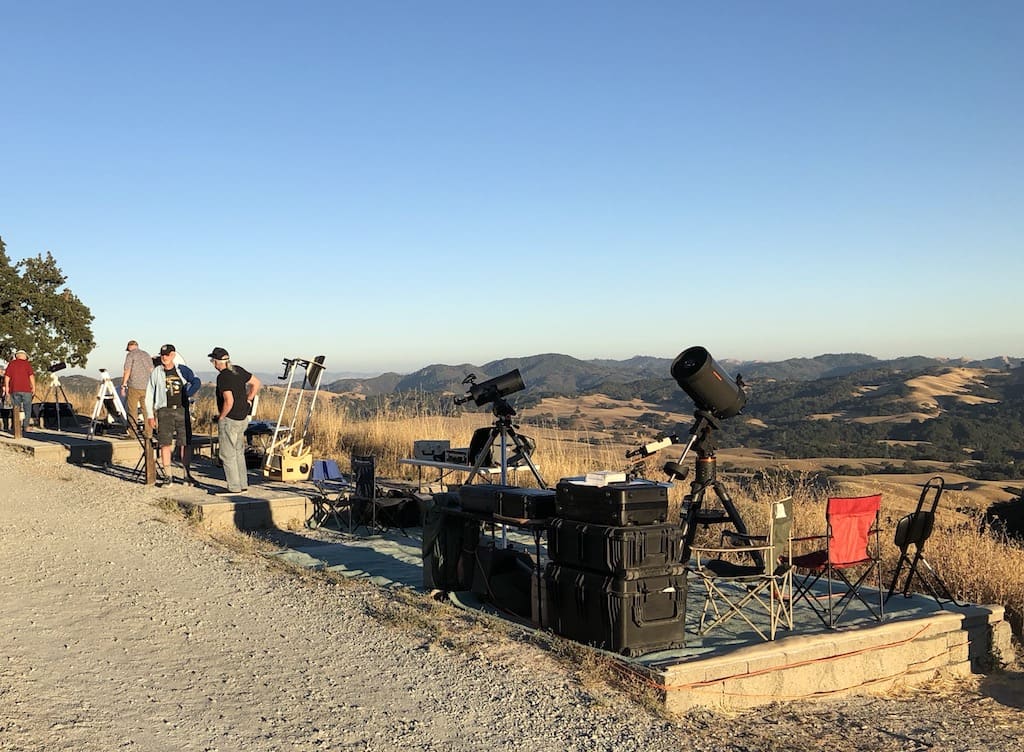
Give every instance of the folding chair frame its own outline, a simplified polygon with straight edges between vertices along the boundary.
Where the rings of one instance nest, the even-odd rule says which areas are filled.
[[[398,513],[402,506],[415,500],[408,497],[390,495],[386,492],[382,494],[377,480],[375,456],[369,455],[352,455],[351,461],[354,489],[351,501],[354,505],[362,503],[363,507],[359,512],[355,526],[356,531],[360,527],[365,527],[369,535],[386,532],[392,528],[398,528],[405,536],[410,537],[408,532],[396,517],[391,517],[391,524],[387,524],[387,512]],[[378,514],[385,510],[385,515]]]
[[[904,597],[910,597],[913,582],[915,575],[936,601],[940,607],[944,608],[946,602],[959,606],[965,605],[956,601],[947,586],[931,566],[924,556],[924,547],[934,528],[935,515],[944,487],[944,478],[935,475],[923,486],[917,507],[914,512],[898,520],[894,536],[894,543],[900,550],[900,556],[885,599],[886,603],[895,591],[903,568],[909,566],[902,590]],[[918,569],[918,564],[923,564],[930,574],[930,578],[926,578]],[[912,558],[908,552],[911,545],[916,549]],[[928,505],[928,496],[932,499]]]
[[[311,476],[312,481],[317,490],[317,495],[312,497],[313,511],[306,525],[312,528],[321,527],[329,520],[333,520],[339,531],[346,530],[351,534],[353,530],[351,487],[335,460],[314,460]],[[347,507],[348,519],[347,525],[343,525],[339,512],[341,507]],[[330,484],[341,481],[342,487],[331,489]]]
[[[808,554],[794,556],[791,561],[796,571],[805,570],[806,574],[796,584],[793,595],[793,603],[804,600],[828,628],[834,628],[855,599],[861,602],[876,621],[881,621],[884,614],[884,604],[881,581],[880,542],[879,522],[881,494],[861,497],[833,497],[828,500],[826,511],[827,532],[825,536],[811,536],[792,539],[794,543],[824,539],[824,548]],[[873,518],[863,540],[837,540],[835,520],[839,519],[843,523],[840,527],[846,527],[844,518],[869,515]],[[873,570],[877,579],[878,603],[874,606],[861,594],[860,589]],[[827,587],[826,605],[819,604],[812,589],[824,577]],[[853,560],[839,560],[852,544],[860,551],[863,544],[863,553]],[[863,569],[855,581],[847,574],[847,570],[854,570]],[[840,593],[835,586],[839,582],[846,589]],[[872,538],[874,538],[874,556],[870,552]]]
[[[755,536],[728,531],[722,533],[722,545],[716,548],[692,546],[695,565],[690,570],[704,587],[705,595],[698,632],[702,635],[738,616],[764,640],[774,640],[779,627],[793,628],[792,604],[793,568],[788,562],[791,557],[792,499],[788,498],[770,503],[769,535]],[[769,623],[767,633],[747,614],[747,607],[756,605],[767,614]],[[756,563],[745,565],[726,560],[722,556],[747,556]],[[732,540],[735,545],[724,546],[725,539]],[[722,588],[723,583],[741,588]]]

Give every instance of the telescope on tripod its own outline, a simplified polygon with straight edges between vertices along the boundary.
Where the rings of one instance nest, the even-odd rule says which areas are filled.
[[[688,475],[689,469],[684,463],[691,450],[695,453],[695,475],[681,508],[681,523],[683,530],[682,562],[688,561],[698,525],[733,523],[736,533],[747,534],[747,528],[725,486],[718,478],[713,431],[720,428],[721,421],[739,415],[747,401],[742,378],[731,379],[704,347],[697,346],[686,349],[675,358],[670,369],[671,375],[696,406],[689,438],[678,460],[666,462],[663,468],[669,479],[683,481]],[[675,435],[661,438],[630,452],[626,456],[647,456],[657,450],[682,442]],[[722,510],[708,510],[703,507],[708,489],[713,491],[722,506]]]
[[[542,489],[547,486],[531,458],[534,446],[528,438],[518,433],[518,426],[512,422],[516,412],[504,397],[526,389],[518,368],[478,384],[475,374],[468,374],[462,383],[469,386],[466,395],[453,399],[456,406],[472,401],[479,407],[492,403],[492,410],[495,420],[485,442],[474,455],[472,446],[470,456],[473,466],[466,480],[467,485],[472,483],[489,457],[495,441],[499,441],[500,451],[500,483],[506,486],[509,462],[525,462]],[[509,444],[515,448],[515,453],[509,457]]]

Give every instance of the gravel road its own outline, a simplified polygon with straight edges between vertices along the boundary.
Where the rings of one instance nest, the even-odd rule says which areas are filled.
[[[838,750],[1019,750],[1024,682],[1016,671],[959,682],[946,681],[892,698],[863,698],[793,703],[751,713],[725,715],[704,711],[667,719],[564,657],[488,626],[424,597],[405,599],[363,583],[338,582],[281,568],[243,540],[213,541],[167,508],[165,491],[125,482],[92,469],[41,461],[0,446],[0,750],[204,750],[445,750],[780,750],[827,748]]]

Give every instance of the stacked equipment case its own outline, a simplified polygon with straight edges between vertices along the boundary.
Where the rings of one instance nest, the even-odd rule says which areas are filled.
[[[555,516],[548,528],[548,564],[545,573],[550,628],[564,637],[630,656],[684,645],[686,587],[685,569],[680,560],[683,539],[680,525],[667,524],[669,484],[640,480],[588,486],[582,479],[564,479],[556,485]]]

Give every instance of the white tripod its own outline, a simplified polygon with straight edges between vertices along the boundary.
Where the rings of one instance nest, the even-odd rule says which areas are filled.
[[[128,415],[109,374],[105,369],[100,369],[102,379],[100,384],[91,418],[88,439],[94,438],[96,427],[101,421],[100,417],[101,412],[106,411],[105,423],[110,424],[117,422],[114,415],[118,415],[126,427],[130,427]]]

